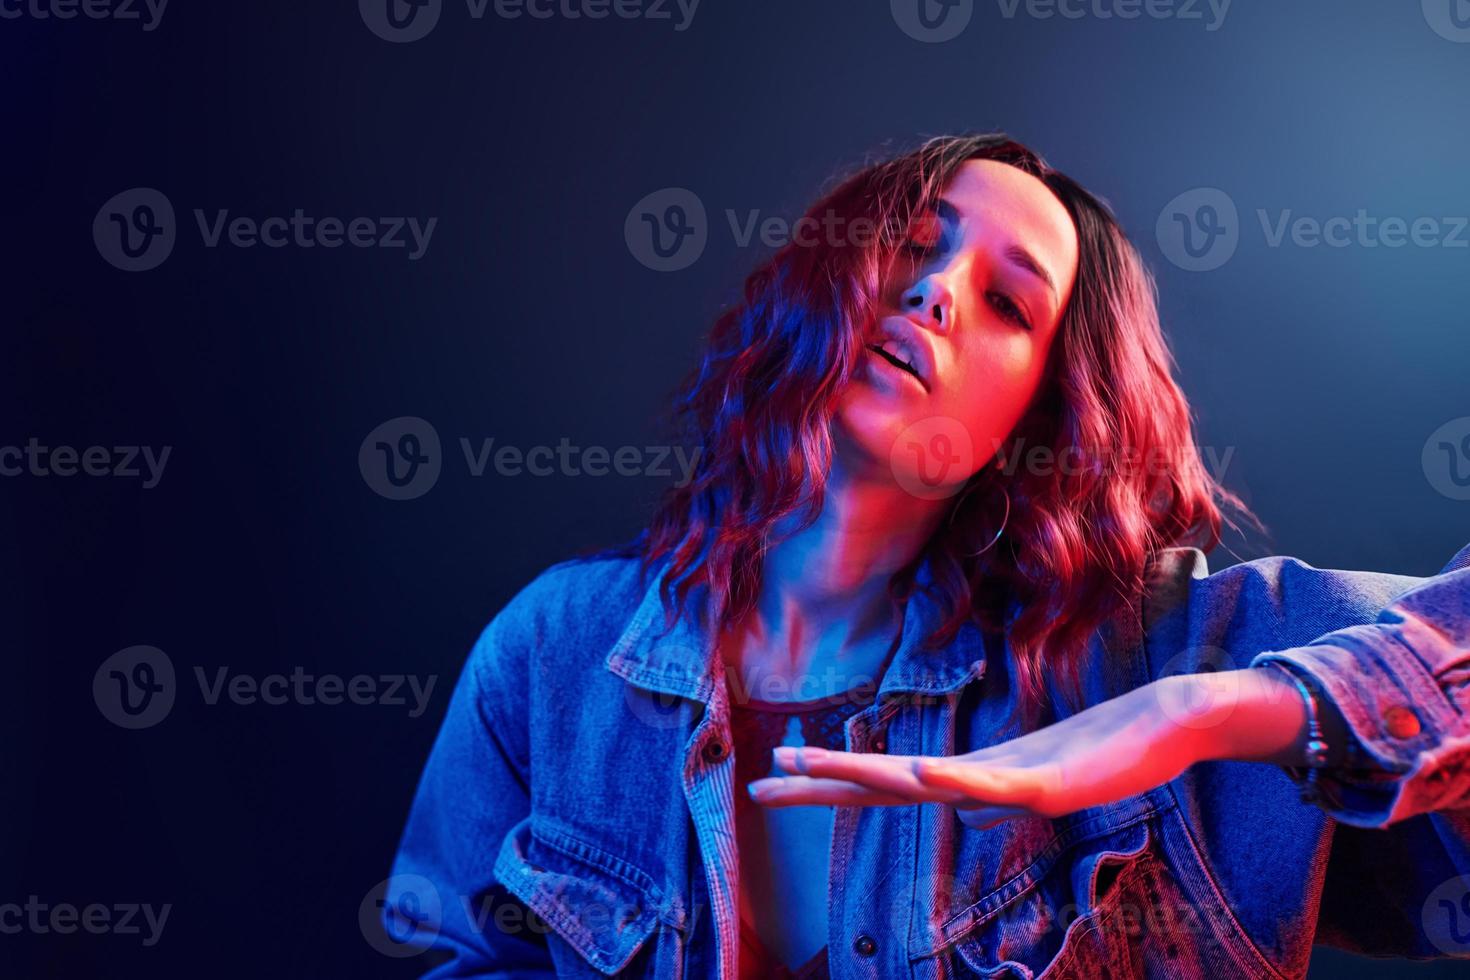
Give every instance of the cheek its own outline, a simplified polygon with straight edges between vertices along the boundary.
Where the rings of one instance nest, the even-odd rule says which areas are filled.
[[[961,360],[955,373],[959,381],[945,397],[947,413],[963,421],[982,452],[989,452],[991,446],[1006,438],[1025,412],[1041,380],[1047,350],[1028,333],[1013,331],[1003,335],[993,335],[974,339],[971,345],[961,351]]]

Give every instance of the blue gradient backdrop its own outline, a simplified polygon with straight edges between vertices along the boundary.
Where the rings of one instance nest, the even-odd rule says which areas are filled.
[[[1110,201],[1158,274],[1164,318],[1206,444],[1233,453],[1224,476],[1271,525],[1273,539],[1233,542],[1240,557],[1289,553],[1321,566],[1432,573],[1470,536],[1470,503],[1442,492],[1420,458],[1432,431],[1470,413],[1470,232],[1455,246],[1272,246],[1257,216],[1448,218],[1470,214],[1470,46],[1437,34],[1417,1],[1236,0],[1217,30],[1205,20],[1007,17],[995,0],[980,1],[959,38],[926,44],[901,31],[886,2],[704,0],[685,31],[668,21],[474,18],[455,0],[423,40],[391,44],[370,32],[354,3],[175,3],[152,30],[120,20],[1,18],[0,445],[172,446],[165,474],[152,490],[131,479],[23,475],[0,480],[5,683],[0,684],[5,844],[0,850],[0,901],[173,904],[159,943],[118,935],[0,935],[0,972],[16,976],[410,976],[414,965],[377,954],[358,930],[358,905],[387,871],[411,791],[464,656],[486,620],[537,571],[583,547],[631,535],[665,481],[654,477],[470,476],[458,444],[646,446],[663,437],[656,417],[712,319],[765,249],[737,244],[725,213],[793,218],[830,177],[874,154],[944,131],[1005,128]],[[205,248],[192,209],[241,215],[437,216],[430,248],[415,262],[401,249]],[[439,678],[426,713],[386,706],[205,703],[193,674],[414,674]],[[166,651],[179,674],[179,699],[165,721],[139,732],[119,729],[93,703],[92,676],[111,653],[138,643]],[[178,213],[178,244],[158,269],[128,274],[103,261],[90,230],[103,201],[139,185],[163,190]],[[415,501],[385,500],[359,474],[358,447],[375,425],[405,414],[429,419],[443,443],[443,474]],[[708,247],[687,269],[652,272],[624,244],[624,221],[635,201],[666,186],[690,188],[709,211]],[[1218,269],[1190,272],[1169,261],[1154,226],[1171,199],[1200,186],[1222,189],[1239,210],[1238,250]],[[1452,965],[1372,965],[1323,952],[1313,977],[1456,976]]]

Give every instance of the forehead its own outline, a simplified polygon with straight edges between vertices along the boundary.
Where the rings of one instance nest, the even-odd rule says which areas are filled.
[[[1077,264],[1078,246],[1075,226],[1065,207],[1050,189],[1037,178],[1011,165],[987,159],[972,159],[963,163],[942,195],[960,214],[965,241],[986,240],[1001,248],[1014,244],[1023,247],[1048,269],[1063,289],[1072,282]]]

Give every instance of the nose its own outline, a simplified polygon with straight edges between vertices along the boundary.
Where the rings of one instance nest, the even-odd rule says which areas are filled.
[[[941,335],[947,334],[951,328],[953,319],[953,299],[948,289],[938,277],[930,275],[921,279],[904,292],[900,300],[901,309],[925,328]]]

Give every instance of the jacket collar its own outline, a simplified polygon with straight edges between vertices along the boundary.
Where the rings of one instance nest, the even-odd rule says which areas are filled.
[[[656,568],[632,618],[607,655],[604,666],[630,683],[648,690],[709,703],[723,672],[716,660],[712,633],[707,627],[708,586],[702,583],[689,591],[683,616],[666,631],[659,586],[668,562]],[[916,576],[918,586],[907,602],[899,645],[877,692],[880,700],[900,695],[944,695],[984,677],[986,661],[983,637],[976,623],[966,622],[945,649],[923,650],[922,642],[942,621],[943,610],[930,591],[933,583],[930,562],[926,557]]]

